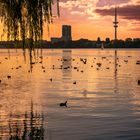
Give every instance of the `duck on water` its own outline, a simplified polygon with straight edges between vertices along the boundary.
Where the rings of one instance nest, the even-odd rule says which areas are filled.
[[[58,104],[60,105],[60,107],[64,106],[67,107],[67,101],[63,103]]]

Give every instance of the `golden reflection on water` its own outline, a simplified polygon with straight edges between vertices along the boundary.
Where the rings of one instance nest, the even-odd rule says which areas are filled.
[[[0,84],[0,139],[27,139],[38,136],[41,139],[54,139],[58,140],[67,139],[78,139],[87,138],[91,139],[92,134],[98,138],[103,135],[95,135],[101,132],[106,133],[110,136],[120,134],[115,131],[122,130],[122,125],[128,125],[131,119],[135,123],[140,123],[136,121],[139,119],[140,92],[140,88],[136,81],[140,78],[140,69],[139,65],[136,65],[136,61],[140,59],[140,50],[85,50],[69,50],[65,49],[63,50],[42,50],[35,50],[31,58],[27,49],[25,53],[21,50],[10,50],[9,55],[6,50],[0,50],[0,78],[2,81]],[[59,103],[68,100],[68,108],[59,108]],[[111,126],[114,132],[108,133],[110,132],[104,123],[111,123]],[[96,134],[91,130],[97,130]],[[129,126],[126,130],[131,131]],[[113,119],[117,120],[115,125]],[[6,78],[10,75],[11,79]],[[120,120],[124,120],[123,124]],[[71,133],[67,131],[71,129]],[[135,136],[139,136],[137,132]],[[133,115],[134,119],[131,118]]]

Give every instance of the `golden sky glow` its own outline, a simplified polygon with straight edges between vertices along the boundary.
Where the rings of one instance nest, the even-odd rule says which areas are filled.
[[[96,40],[98,36],[102,38],[100,39],[106,39],[104,38],[108,37],[112,39],[114,38],[114,30],[113,26],[114,16],[114,6],[117,5],[118,7],[118,19],[119,23],[118,34],[118,39],[124,39],[129,37],[134,38],[139,38],[140,36],[140,15],[139,17],[140,9],[140,0],[60,0],[60,18],[56,18],[55,17],[54,22],[50,27],[50,35],[48,35],[48,28],[46,24],[44,27],[44,34],[43,39],[49,40],[51,36],[52,37],[61,37],[61,27],[63,24],[67,24],[72,26],[72,36],[73,40],[78,40],[76,39],[84,38],[92,40]],[[3,28],[0,24],[0,36],[2,33]],[[56,12],[54,9],[54,16],[56,16]],[[54,3],[54,8],[55,10],[56,6]]]

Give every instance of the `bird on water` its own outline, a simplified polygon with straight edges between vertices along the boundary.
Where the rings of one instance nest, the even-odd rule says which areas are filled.
[[[11,76],[9,75],[6,77],[9,79],[11,79]]]
[[[60,105],[60,107],[64,106],[67,107],[67,101],[63,103],[58,104]]]

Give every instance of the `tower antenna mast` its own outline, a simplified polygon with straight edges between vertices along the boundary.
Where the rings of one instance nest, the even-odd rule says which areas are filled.
[[[115,5],[115,19],[113,23],[114,24],[115,34],[115,42],[117,39],[117,33],[118,23],[119,23],[117,19],[117,7]]]

